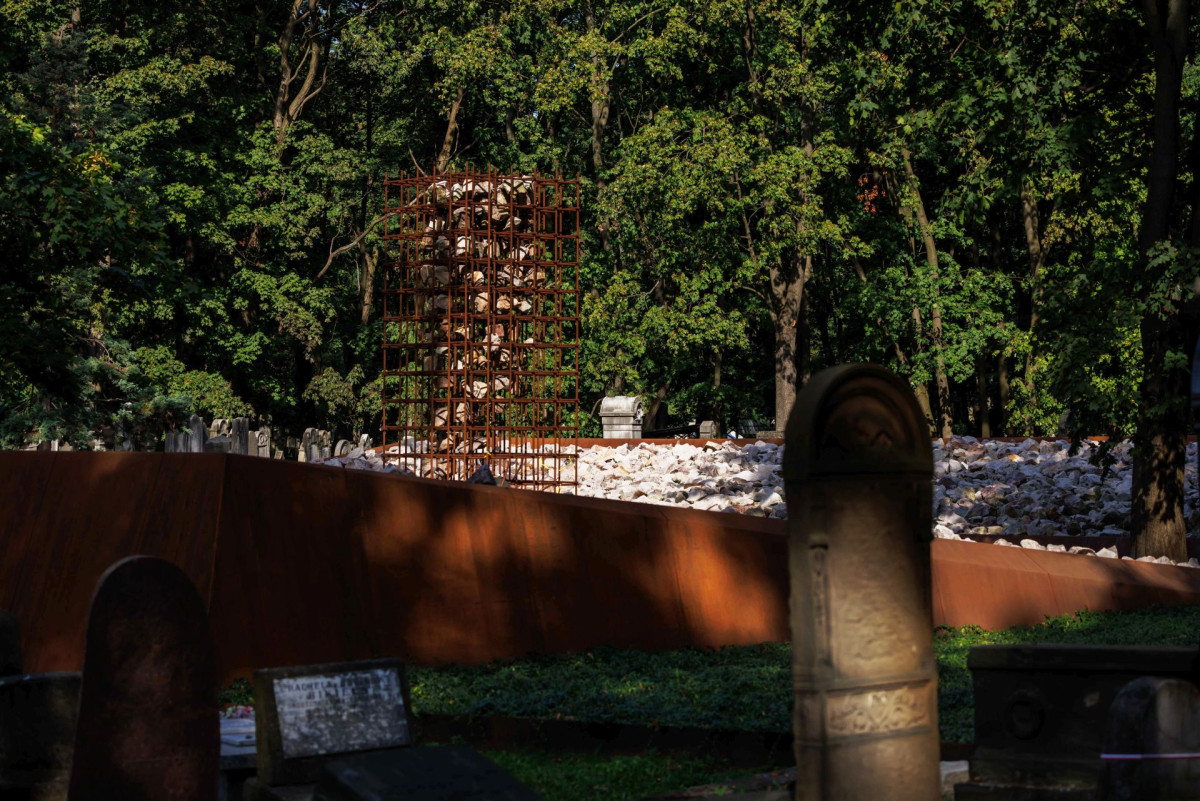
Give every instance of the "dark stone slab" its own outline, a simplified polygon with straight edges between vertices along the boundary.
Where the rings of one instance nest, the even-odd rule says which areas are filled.
[[[970,758],[971,783],[956,787],[956,799],[1061,798],[1097,798],[1104,764],[1100,757],[1110,709],[1125,684],[1145,676],[1191,680],[1196,674],[1200,650],[1193,648],[1045,645],[983,646],[972,648],[967,661],[973,675],[975,707],[975,739]]]
[[[22,674],[23,670],[23,661],[20,642],[20,630],[18,621],[15,615],[5,610],[0,610],[0,677]]]
[[[803,386],[788,422],[784,469],[789,507],[789,545],[794,703],[793,727],[797,773],[797,800],[884,799],[891,801],[928,801],[940,796],[936,674],[932,648],[931,560],[932,452],[928,426],[907,382],[881,366],[849,365],[822,371]]]
[[[540,797],[473,748],[460,746],[387,750],[334,760],[326,764],[314,794],[314,801],[452,801],[537,801]]]
[[[158,558],[139,556],[117,562],[100,579],[90,607],[70,791],[70,801],[214,801],[217,794],[219,746],[214,648],[204,605],[188,577],[177,566]]]
[[[1101,797],[1102,801],[1173,801],[1200,798],[1200,690],[1190,682],[1177,679],[1141,678],[1126,685],[1118,694],[1110,710],[1102,757],[1105,761]]]
[[[71,767],[73,743],[78,706],[81,675],[78,671],[0,677],[0,798],[28,796],[47,801],[66,798]]]
[[[316,782],[323,764],[333,755],[411,745],[414,731],[409,691],[401,659],[380,659],[355,662],[256,670],[254,678],[258,751],[258,780],[269,785],[288,785]]]

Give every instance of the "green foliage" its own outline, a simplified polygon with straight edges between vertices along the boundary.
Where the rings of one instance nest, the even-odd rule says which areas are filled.
[[[1139,412],[1142,320],[1158,316],[1180,321],[1197,264],[1180,237],[1162,244],[1141,270],[1138,243],[1154,89],[1152,54],[1135,8],[1088,0],[1064,11],[1058,3],[858,4],[651,0],[525,0],[510,4],[321,2],[316,16],[292,20],[290,4],[132,5],[101,0],[86,7],[48,0],[11,0],[0,6],[0,241],[8,258],[0,273],[7,314],[0,318],[0,438],[7,447],[53,435],[85,446],[128,402],[151,413],[153,397],[186,394],[201,414],[258,416],[285,433],[317,423],[354,432],[379,420],[379,300],[390,254],[379,225],[383,174],[475,163],[583,177],[582,413],[611,390],[663,398],[675,420],[774,418],[775,386],[839,361],[879,361],[908,376],[962,432],[1053,434],[1062,411],[1085,433],[1129,433]],[[1190,144],[1200,71],[1185,66],[1183,130]],[[1188,355],[1173,344],[1172,369],[1182,369]],[[1195,176],[1183,173],[1179,190],[1191,192]]]

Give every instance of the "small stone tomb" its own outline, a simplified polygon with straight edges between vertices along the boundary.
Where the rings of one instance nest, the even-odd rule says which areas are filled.
[[[69,794],[71,801],[215,801],[218,790],[219,756],[215,654],[205,607],[190,579],[178,567],[162,559],[138,555],[115,563],[99,580],[89,612]]]
[[[402,660],[382,659],[356,662],[257,670],[254,677],[258,755],[258,783],[266,786],[316,783],[324,763],[333,755],[412,745],[414,724]]]
[[[979,646],[971,649],[967,660],[974,686],[975,737],[970,756],[970,781],[956,786],[955,801],[1005,801],[1038,792],[1049,798],[1096,800],[1107,763],[1101,757],[1110,708],[1126,684],[1145,676],[1191,680],[1197,675],[1200,653],[1197,648],[1059,645],[1061,644]]]
[[[314,801],[474,801],[538,801],[540,797],[471,747],[431,747],[376,752],[335,760],[327,764],[314,794]]]
[[[849,364],[820,372],[803,387],[788,422],[784,469],[789,506],[790,613],[793,645],[794,745],[797,768],[796,801],[841,801],[845,800],[932,801],[940,796],[937,678],[932,648],[931,561],[932,453],[928,429],[908,382],[882,367]]]
[[[1143,677],[1126,684],[1111,706],[1101,759],[1105,764],[1102,783],[1101,801],[1181,801],[1200,798],[1200,690],[1188,680]]]

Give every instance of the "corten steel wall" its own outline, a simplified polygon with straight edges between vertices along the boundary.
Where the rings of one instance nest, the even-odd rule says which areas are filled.
[[[401,177],[384,181],[386,261],[383,297],[383,440],[385,452],[396,451],[395,459],[419,475],[463,480],[484,463],[514,485],[534,488],[575,487],[576,461],[560,454],[555,441],[578,434],[580,205],[578,179],[529,175],[504,175],[488,170]]]
[[[94,583],[111,563],[137,552],[165,557],[191,576],[208,605],[224,681],[262,667],[397,655],[418,663],[477,662],[541,652],[577,651],[604,645],[654,650],[787,640],[787,546],[784,521],[482,486],[456,484],[220,454],[52,453],[0,452],[0,606],[19,615],[29,671],[80,668],[87,610]],[[934,622],[998,627],[1039,622],[1047,615],[1160,603],[1200,603],[1200,570],[936,540],[933,544]]]

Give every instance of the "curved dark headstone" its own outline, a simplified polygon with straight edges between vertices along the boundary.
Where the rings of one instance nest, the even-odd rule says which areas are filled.
[[[795,749],[797,762],[797,799],[927,801],[940,795],[935,663],[933,658],[930,560],[932,451],[929,430],[907,382],[880,366],[850,365],[822,371],[803,388],[788,422],[784,466],[789,512]]]
[[[1144,677],[1130,682],[1118,694],[1109,711],[1107,729],[1101,758],[1105,764],[1102,782],[1101,801],[1164,801],[1200,797],[1200,690],[1190,682],[1174,678]]]
[[[216,708],[216,675],[213,643],[204,605],[188,577],[177,567],[161,559],[137,555],[116,563],[100,578],[90,608],[69,801],[212,801],[216,800],[219,763],[219,735]]]

